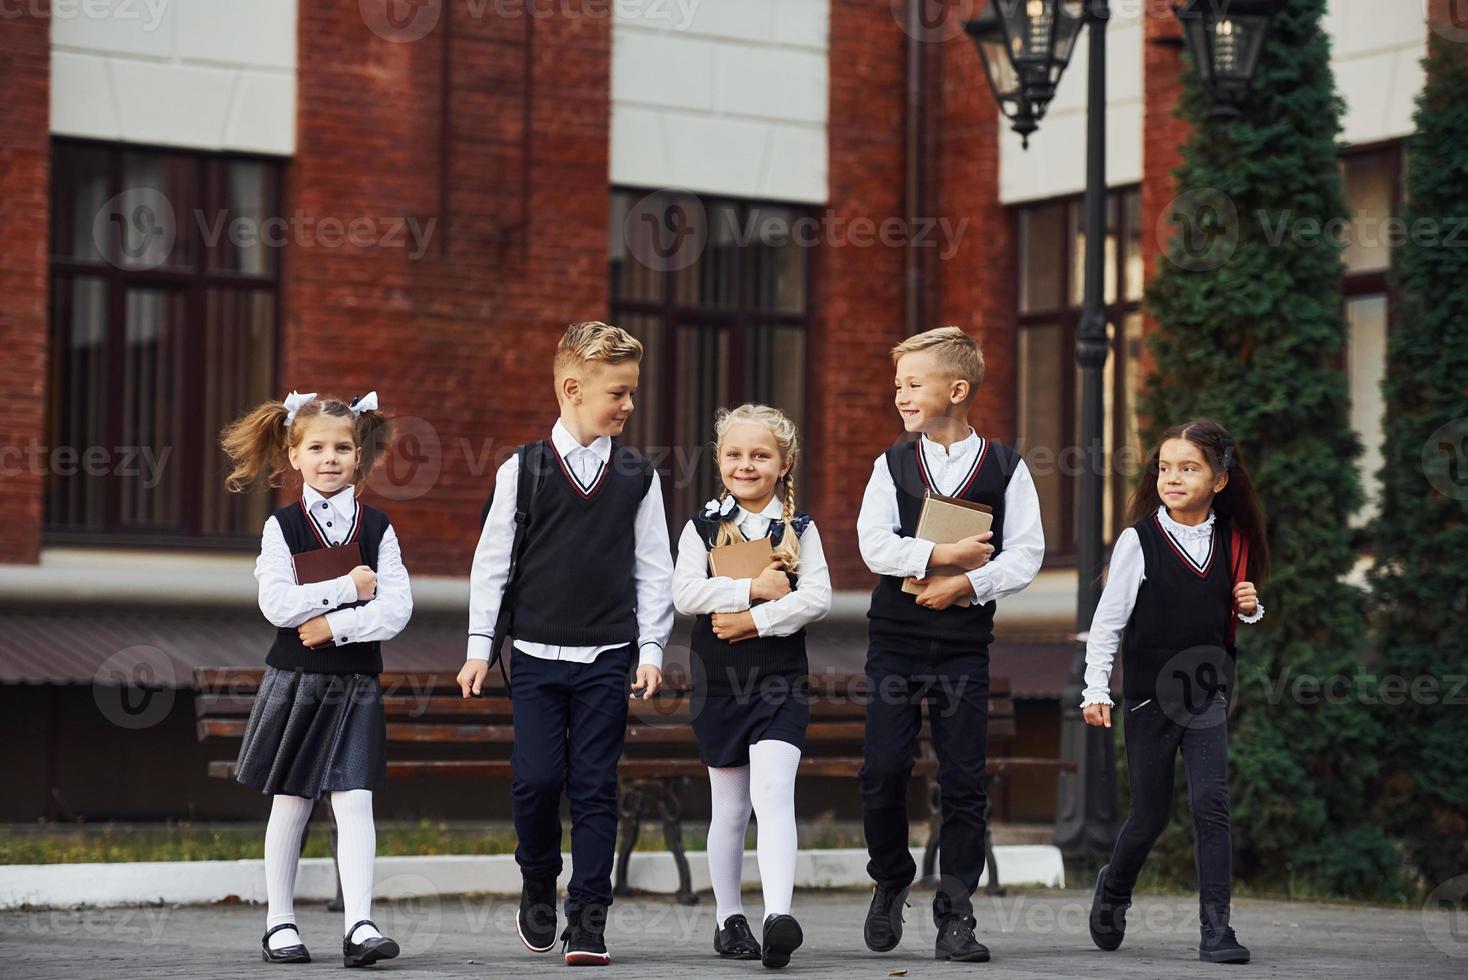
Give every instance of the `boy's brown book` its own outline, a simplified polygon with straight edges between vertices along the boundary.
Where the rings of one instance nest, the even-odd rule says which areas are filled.
[[[348,574],[355,568],[364,564],[359,541],[352,541],[344,545],[293,554],[294,573],[298,585],[330,581]]]
[[[709,554],[710,566],[715,576],[737,579],[755,579],[768,568],[773,561],[773,544],[767,536],[712,549]]]
[[[992,530],[992,508],[967,500],[930,494],[925,497],[915,534],[917,538],[940,544],[949,544]],[[927,571],[928,576],[964,574],[964,570],[956,566],[930,566]],[[905,593],[916,595],[923,590],[906,579],[902,588]],[[955,605],[966,607],[972,605],[972,598],[958,599]]]

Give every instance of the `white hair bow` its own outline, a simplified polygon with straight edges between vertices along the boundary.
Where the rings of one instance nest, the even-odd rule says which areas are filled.
[[[349,406],[354,416],[358,416],[367,411],[376,411],[379,406],[377,392],[373,390],[364,395],[356,396]]]
[[[317,397],[317,392],[302,394],[293,390],[284,400],[283,404],[287,410],[285,424],[288,428],[292,423],[300,408]]]

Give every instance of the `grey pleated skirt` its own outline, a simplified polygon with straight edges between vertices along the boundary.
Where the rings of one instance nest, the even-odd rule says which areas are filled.
[[[386,731],[381,687],[376,675],[310,673],[267,666],[250,714],[235,768],[235,780],[269,795],[283,794],[315,799],[333,791],[359,789],[380,791],[386,782]]]

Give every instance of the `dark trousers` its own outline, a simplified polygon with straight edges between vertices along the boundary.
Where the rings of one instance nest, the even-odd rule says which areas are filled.
[[[908,787],[925,703],[937,762],[941,804],[939,856],[940,885],[934,898],[934,921],[972,913],[971,898],[983,871],[988,797],[986,765],[989,682],[988,650],[952,651],[924,641],[903,644],[873,637],[865,669],[869,687],[860,788],[864,828],[869,852],[868,873],[880,886],[905,889],[913,882],[917,869],[909,849]]]
[[[1157,700],[1125,703],[1124,730],[1131,799],[1130,810],[1116,841],[1107,877],[1109,890],[1120,896],[1130,897],[1138,875],[1152,847],[1169,822],[1172,807],[1176,756],[1180,748],[1187,773],[1189,799],[1195,833],[1195,863],[1200,895],[1200,921],[1220,929],[1228,926],[1231,897],[1231,850],[1227,769],[1227,707],[1223,694],[1217,694],[1198,714],[1189,714],[1177,707],[1162,708]]]
[[[623,750],[628,712],[628,679],[633,649],[628,646],[602,652],[592,664],[534,658],[515,648],[511,655],[512,699],[514,733],[512,807],[518,845],[514,856],[526,878],[554,878],[562,871],[560,803],[563,790],[570,802],[572,875],[567,892],[567,906],[612,904],[611,878],[618,820],[618,763]]]

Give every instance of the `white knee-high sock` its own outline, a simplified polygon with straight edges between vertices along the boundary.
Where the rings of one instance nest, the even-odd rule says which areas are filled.
[[[274,795],[264,841],[264,857],[268,906],[266,931],[281,924],[296,923],[293,908],[294,889],[299,863],[302,836],[314,806],[314,800],[286,795]],[[282,930],[269,937],[270,949],[281,949],[301,942],[298,931]]]
[[[791,907],[798,844],[794,808],[794,787],[801,754],[799,749],[788,743],[775,740],[765,740],[750,746],[750,795],[758,827],[757,849],[764,903],[764,915],[789,914]]]
[[[717,907],[716,918],[720,928],[730,915],[743,914],[741,890],[744,842],[751,811],[751,802],[749,793],[750,767],[709,768],[711,791],[711,819],[706,850]]]
[[[368,790],[335,791],[331,795],[331,803],[337,826],[337,853],[345,910],[344,930],[363,920],[370,919],[375,857],[375,829],[372,810],[372,793]],[[363,926],[347,937],[358,943],[382,934],[370,926]]]

